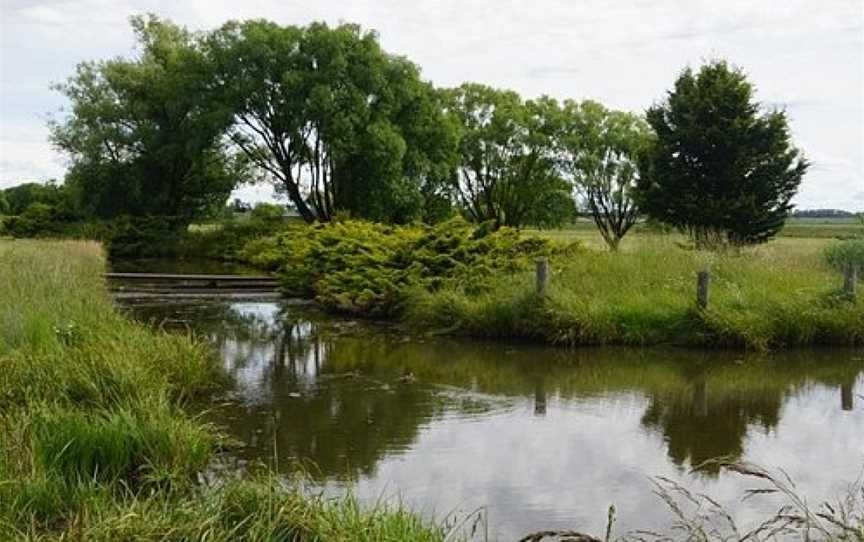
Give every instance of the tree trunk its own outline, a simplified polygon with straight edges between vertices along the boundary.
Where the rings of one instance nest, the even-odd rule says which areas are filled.
[[[296,184],[291,180],[287,180],[283,183],[289,196],[289,197],[300,215],[307,224],[314,223],[318,217],[316,215],[309,207],[302,197]]]

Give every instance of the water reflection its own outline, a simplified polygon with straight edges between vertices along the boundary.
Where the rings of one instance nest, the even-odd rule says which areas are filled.
[[[668,393],[652,394],[647,408],[641,420],[643,425],[662,434],[667,445],[670,459],[680,467],[700,465],[711,459],[721,457],[740,458],[743,451],[743,441],[749,430],[757,427],[768,432],[778,423],[784,391],[780,389],[770,390],[766,393],[740,392],[724,390],[717,397],[709,396],[708,378],[704,375],[696,378],[682,398]],[[717,467],[709,464],[700,469],[704,473],[717,474]]]
[[[770,356],[667,350],[590,349],[570,350],[407,336],[394,329],[314,318],[292,306],[269,303],[226,303],[171,304],[151,302],[131,308],[138,318],[177,327],[188,326],[213,342],[234,384],[228,403],[214,410],[214,419],[247,445],[241,455],[273,461],[287,471],[298,461],[316,465],[313,474],[328,488],[352,480],[358,494],[375,499],[383,492],[398,492],[410,505],[432,514],[487,505],[494,533],[507,540],[537,528],[578,527],[601,531],[607,504],[616,503],[623,527],[650,527],[666,517],[661,503],[651,493],[647,476],[670,475],[714,496],[731,507],[742,520],[755,519],[759,511],[773,511],[773,505],[740,504],[742,481],[709,467],[691,475],[690,468],[718,456],[744,458],[787,469],[815,501],[833,494],[854,478],[864,462],[864,411],[859,403],[864,386],[862,353],[850,351],[812,351]]]

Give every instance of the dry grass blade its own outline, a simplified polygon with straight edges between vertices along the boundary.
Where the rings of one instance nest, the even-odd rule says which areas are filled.
[[[779,469],[776,474],[760,466],[724,458],[709,462],[726,470],[764,482],[766,486],[745,490],[741,502],[764,496],[785,499],[775,513],[742,535],[733,515],[718,501],[707,495],[690,491],[680,483],[665,477],[655,477],[651,481],[655,488],[654,492],[666,505],[673,517],[664,532],[644,530],[634,530],[621,539],[630,542],[668,542],[673,540],[704,541],[764,542],[789,539],[864,542],[864,483],[861,478],[851,485],[844,497],[833,503],[824,502],[816,512],[809,507],[805,498],[796,492],[796,486],[788,473]]]
[[[770,488],[757,488],[753,489],[749,489],[745,490],[745,494],[741,501],[745,501],[753,497],[760,495],[775,494],[779,492],[779,490]]]
[[[776,481],[766,472],[760,467],[755,466],[744,463],[720,463],[720,466],[730,471],[736,472],[743,475],[768,480],[772,482]]]

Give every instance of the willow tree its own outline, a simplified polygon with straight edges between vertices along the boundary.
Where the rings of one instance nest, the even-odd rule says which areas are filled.
[[[433,87],[420,79],[418,68],[407,60],[384,53],[374,33],[362,31],[357,25],[343,25],[333,28],[319,22],[300,28],[259,20],[228,23],[208,38],[208,55],[217,74],[215,82],[224,104],[234,112],[234,122],[228,136],[255,166],[284,192],[307,222],[331,220],[338,211],[376,220],[403,221],[419,214],[422,209],[421,186],[444,177],[453,161],[454,133],[443,114]]]
[[[639,211],[634,195],[639,175],[639,158],[648,150],[652,137],[651,129],[643,119],[631,113],[609,110],[597,102],[587,101],[580,103],[569,101],[564,104],[564,134],[561,138],[563,158],[563,169],[569,176],[577,192],[611,251],[617,250],[622,239],[637,222]]]
[[[232,115],[217,104],[210,89],[211,73],[201,51],[199,38],[174,24],[150,16],[133,18],[132,22],[140,52],[136,57],[79,64],[75,75],[57,87],[69,100],[71,108],[63,120],[52,125],[52,142],[71,157],[71,167],[65,181],[83,209],[98,216],[109,217],[120,215],[158,215],[174,217],[182,224],[223,205],[243,171],[224,150],[222,139]]]
[[[785,112],[781,110],[764,110],[754,98],[754,89],[742,71],[722,61],[715,61],[702,66],[697,73],[688,67],[681,73],[665,101],[647,110],[647,120],[658,135],[639,183],[641,205],[648,215],[690,234],[699,247],[727,243],[738,245],[760,243],[772,238],[782,227],[792,207],[791,200],[808,168],[808,163],[793,145]]]
[[[557,165],[556,144],[560,126],[560,108],[554,100],[547,98],[525,102],[516,92],[496,89],[479,84],[467,83],[449,92],[448,112],[458,120],[460,127],[459,151],[460,162],[453,186],[458,202],[468,217],[477,222],[491,221],[495,226],[520,226],[530,222],[558,222],[561,217],[556,215],[570,201],[568,184],[560,177]]]

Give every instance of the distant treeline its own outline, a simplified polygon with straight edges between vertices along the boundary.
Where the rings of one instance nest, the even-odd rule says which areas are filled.
[[[808,209],[804,210],[795,210],[792,214],[793,217],[798,218],[853,218],[857,216],[857,214],[852,212],[838,209]]]
[[[239,183],[271,182],[306,223],[350,217],[386,223],[439,222],[456,214],[491,227],[556,226],[574,217],[579,209],[590,214],[612,250],[641,215],[688,233],[698,245],[759,243],[780,230],[808,164],[793,145],[784,112],[761,108],[743,71],[719,59],[682,72],[663,101],[641,114],[612,110],[594,101],[558,100],[545,96],[527,100],[514,91],[468,82],[454,88],[438,88],[421,78],[420,68],[409,60],[383,51],[376,34],[353,24],[292,26],[264,20],[232,21],[209,32],[194,32],[153,16],[132,18],[139,48],[135,57],[81,63],[72,77],[56,87],[69,101],[68,115],[51,125],[52,143],[69,156],[71,165],[63,185],[70,214],[92,220],[165,217],[165,228],[175,229],[220,212]]]
[[[54,181],[49,181],[48,183],[32,182],[23,182],[12,187],[0,190],[0,215],[20,215],[31,206],[35,204],[42,204],[54,207],[69,206],[73,205],[63,187]]]

